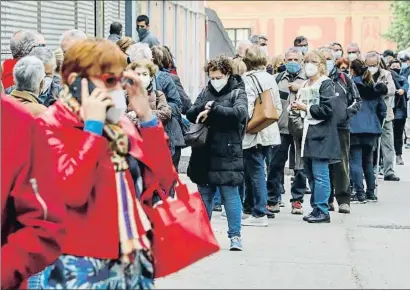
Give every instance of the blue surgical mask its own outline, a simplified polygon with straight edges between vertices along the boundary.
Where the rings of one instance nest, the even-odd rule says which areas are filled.
[[[293,62],[288,62],[290,63],[286,63],[286,69],[288,73],[293,74],[294,74],[298,73],[301,69],[301,65],[299,63]]]
[[[328,74],[329,76],[330,74],[334,68],[335,64],[333,60],[328,60],[326,61]]]
[[[404,70],[408,67],[408,64],[404,62],[401,64],[401,69]]]
[[[300,47],[301,52],[304,54],[306,54],[308,51],[308,46],[302,46],[304,47]]]

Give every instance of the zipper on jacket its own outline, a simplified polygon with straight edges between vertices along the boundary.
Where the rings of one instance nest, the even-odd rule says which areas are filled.
[[[35,178],[31,178],[30,181],[33,191],[37,200],[41,206],[43,210],[44,214],[43,215],[43,220],[47,220],[48,214],[48,208],[45,202],[41,196],[38,190],[38,186],[37,181]]]

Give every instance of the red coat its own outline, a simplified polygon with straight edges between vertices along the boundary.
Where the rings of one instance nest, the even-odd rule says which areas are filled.
[[[72,255],[111,259],[118,258],[119,246],[118,211],[115,174],[111,160],[111,152],[107,139],[101,136],[83,131],[83,123],[58,100],[53,106],[49,107],[47,111],[39,117],[40,124],[46,129],[48,142],[52,151],[58,160],[58,171],[62,177],[60,194],[64,199],[67,207],[66,238],[63,244],[63,253]],[[146,165],[150,169],[144,172],[144,184],[149,186],[153,179],[159,179],[162,187],[170,190],[176,176],[163,127],[159,125],[155,127],[142,129],[140,135],[131,121],[124,117],[121,121],[124,130],[128,136],[131,144],[130,154]],[[130,172],[127,171],[126,176],[129,185],[134,185]],[[132,194],[136,196],[134,187],[130,187]],[[136,208],[133,213],[137,214]]]
[[[60,243],[62,242],[63,232],[62,222],[65,214],[65,208],[63,202],[57,197],[58,192],[55,168],[55,161],[51,160],[47,150],[44,133],[31,115],[20,104],[8,97],[2,95],[1,100],[1,232],[1,289],[15,289],[24,288],[22,281],[42,270],[61,255]],[[35,178],[38,186],[37,192],[30,182],[30,178]]]
[[[14,85],[15,84],[14,80],[13,71],[15,64],[16,66],[17,60],[18,59],[8,59],[4,61],[2,65],[3,69],[2,74],[2,82],[4,89],[6,89]]]

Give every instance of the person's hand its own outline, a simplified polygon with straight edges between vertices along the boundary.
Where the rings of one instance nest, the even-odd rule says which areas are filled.
[[[397,90],[397,93],[400,95],[402,95],[406,92],[402,89],[398,89],[400,90]]]
[[[303,103],[299,101],[295,101],[293,102],[292,102],[291,106],[293,110],[298,110],[307,111],[307,106]]]
[[[88,80],[84,78],[81,81],[81,89],[82,117],[84,121],[91,120],[100,121],[104,123],[106,119],[106,114],[108,107],[112,106],[114,105],[111,98],[106,91],[98,88],[95,88],[90,96],[88,86]]]
[[[132,81],[132,86],[128,81],[124,86],[128,94],[129,102],[129,106],[131,110],[135,111],[137,116],[140,121],[144,122],[152,120],[154,116],[149,104],[149,100],[147,92],[143,86],[141,80],[137,74],[134,71],[131,70],[124,72],[123,77],[127,79]]]
[[[196,123],[202,122],[202,123],[206,120],[208,116],[209,110],[205,110],[201,112],[198,116],[196,120]]]
[[[289,87],[290,91],[295,92],[296,92],[301,88],[301,84],[293,83],[289,83]]]
[[[206,110],[210,110],[214,102],[215,101],[210,101],[206,103],[205,108]]]

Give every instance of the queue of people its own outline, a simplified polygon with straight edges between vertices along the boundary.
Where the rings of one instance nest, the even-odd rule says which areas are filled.
[[[410,148],[408,104],[410,52],[362,53],[357,44],[349,44],[345,53],[341,44],[333,42],[314,50],[310,47],[306,37],[299,36],[285,53],[269,59],[266,36],[256,35],[249,40],[239,42],[235,58],[220,56],[207,61],[204,70],[210,80],[198,96],[189,96],[182,85],[170,48],[160,44],[150,30],[149,17],[142,15],[137,18],[138,42],[122,35],[122,24],[111,24],[109,39],[90,39],[80,30],[74,29],[62,33],[59,49],[52,52],[41,34],[21,30],[13,34],[10,43],[12,57],[1,65],[2,141],[2,288],[55,289],[153,289],[157,266],[164,264],[155,257],[155,238],[160,236],[153,221],[152,210],[164,203],[177,200],[178,170],[182,148],[193,146],[187,174],[197,186],[202,200],[203,216],[208,224],[214,210],[222,211],[221,216],[227,219],[230,251],[243,251],[242,227],[267,227],[284,205],[283,201],[286,161],[293,172],[291,192],[291,214],[303,216],[305,195],[309,194],[313,211],[302,218],[309,223],[330,223],[330,211],[349,214],[351,203],[378,202],[376,178],[381,174],[386,181],[400,181],[393,168],[403,164],[403,147]],[[256,112],[269,103],[269,117],[253,128]],[[15,120],[13,127],[7,126],[7,119]]]

